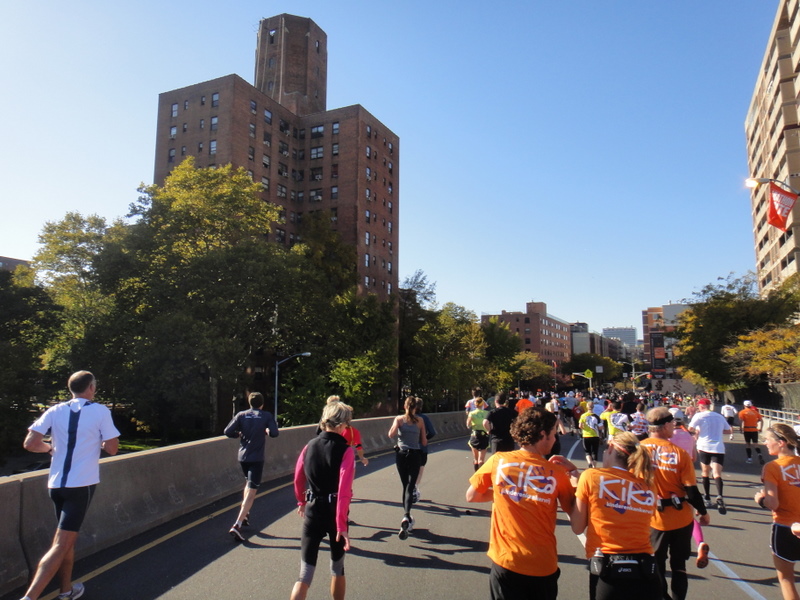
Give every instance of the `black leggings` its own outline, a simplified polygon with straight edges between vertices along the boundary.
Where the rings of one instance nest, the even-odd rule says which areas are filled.
[[[413,493],[418,476],[421,464],[421,450],[396,450],[396,465],[403,488],[402,500],[405,516],[410,516],[413,497]]]
[[[332,564],[343,559],[345,553],[343,540],[337,541],[336,514],[336,502],[331,502],[326,499],[320,498],[307,503],[301,538],[301,563],[313,567],[317,565],[318,555],[321,541],[328,535]],[[309,576],[313,577],[313,568]]]

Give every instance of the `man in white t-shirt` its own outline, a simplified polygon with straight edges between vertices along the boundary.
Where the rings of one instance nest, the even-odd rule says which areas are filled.
[[[732,441],[734,438],[733,428],[734,426],[735,418],[737,414],[736,408],[731,404],[733,403],[729,400],[721,407],[720,411],[721,415],[725,418],[731,429],[730,440]]]
[[[698,456],[700,460],[705,502],[708,507],[714,506],[710,499],[710,474],[713,475],[718,494],[716,498],[716,506],[722,516],[728,512],[724,504],[722,475],[725,452],[724,435],[732,433],[732,428],[721,414],[714,412],[710,410],[711,404],[707,398],[701,398],[698,402],[698,411],[691,420],[689,424],[689,432],[697,435],[697,446]]]
[[[32,452],[49,453],[52,457],[48,482],[49,494],[55,506],[58,524],[52,546],[39,563],[36,572],[23,600],[36,600],[53,577],[58,573],[61,592],[57,600],[76,599],[84,594],[84,585],[78,582],[73,585],[71,579],[76,539],[99,480],[99,463],[101,449],[112,455],[117,453],[120,432],[114,426],[110,410],[106,406],[93,402],[97,385],[94,376],[89,371],[78,371],[69,378],[68,386],[73,398],[50,408],[30,426],[23,447]],[[50,442],[44,441],[44,436],[50,433]]]

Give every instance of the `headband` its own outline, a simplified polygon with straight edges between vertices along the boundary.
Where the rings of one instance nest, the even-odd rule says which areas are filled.
[[[656,426],[660,426],[668,423],[674,421],[674,417],[671,413],[658,419],[647,422],[651,425]]]

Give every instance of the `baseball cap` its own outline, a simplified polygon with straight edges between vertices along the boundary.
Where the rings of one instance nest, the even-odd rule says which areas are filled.
[[[702,398],[698,401],[698,405],[705,405],[710,406],[711,404],[710,400],[707,398]]]
[[[749,407],[753,405],[751,400],[745,400],[743,403],[743,404],[745,407]]]
[[[669,411],[673,416],[673,418],[677,421],[684,421],[685,419],[685,415],[682,410],[678,409],[680,408],[674,407],[676,408],[670,408]]]

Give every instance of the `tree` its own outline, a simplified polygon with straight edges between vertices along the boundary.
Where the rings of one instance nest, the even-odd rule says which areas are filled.
[[[485,357],[487,365],[487,370],[482,386],[494,390],[500,390],[509,389],[517,379],[517,374],[521,365],[518,356],[522,350],[522,342],[519,336],[511,332],[508,324],[500,322],[497,316],[493,316],[487,321],[482,323],[481,328],[486,344]]]
[[[59,324],[61,315],[45,290],[37,285],[17,284],[9,271],[0,271],[0,379],[3,383],[0,393],[0,461],[5,462],[5,457],[15,449],[19,449],[26,429],[32,421],[33,400],[43,391],[40,384],[41,356],[48,339]]]
[[[595,383],[613,380],[618,378],[621,373],[621,368],[619,364],[611,359],[600,355],[589,353],[582,353],[573,356],[570,361],[564,363],[563,368],[564,372],[569,373],[584,373],[587,369],[594,373],[593,379]],[[598,366],[602,367],[602,373],[597,372]]]
[[[790,326],[759,330],[738,336],[736,343],[724,348],[724,355],[733,367],[733,372],[745,378],[756,378],[766,374],[772,382],[797,381],[800,377],[800,324]]]
[[[675,361],[682,375],[694,383],[722,388],[741,384],[739,377],[724,356],[724,348],[735,343],[739,335],[765,327],[786,324],[798,311],[798,280],[796,276],[790,279],[764,297],[759,297],[754,277],[750,274],[740,278],[728,277],[715,285],[709,284],[696,294],[696,300],[680,315],[677,329],[670,335],[678,340],[674,347]]]

